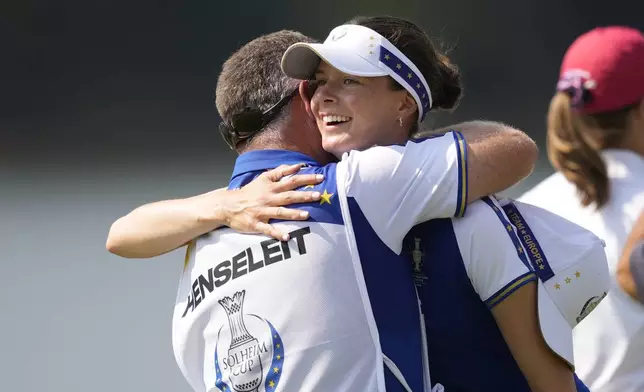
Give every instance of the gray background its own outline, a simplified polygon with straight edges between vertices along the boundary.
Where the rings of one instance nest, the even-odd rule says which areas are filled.
[[[509,193],[516,196],[550,172],[544,145],[544,115],[557,78],[558,64],[566,47],[579,34],[597,25],[618,23],[643,28],[644,4],[639,0],[605,2],[562,0],[474,0],[389,2],[332,0],[323,2],[189,1],[148,0],[99,2],[87,1],[9,0],[0,5],[0,104],[0,391],[179,391],[189,390],[175,364],[171,347],[171,312],[183,255],[181,250],[153,260],[125,260],[108,254],[103,246],[111,222],[142,203],[204,192],[225,185],[235,157],[220,140],[216,128],[218,119],[212,105],[212,90],[221,64],[237,47],[258,35],[284,28],[297,29],[322,40],[332,27],[357,14],[390,14],[412,18],[454,50],[450,53],[463,69],[467,95],[456,113],[434,117],[434,126],[475,118],[502,120],[525,130],[540,143],[542,158],[537,173]]]

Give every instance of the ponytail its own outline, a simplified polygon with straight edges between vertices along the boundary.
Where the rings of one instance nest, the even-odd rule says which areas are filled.
[[[605,163],[600,155],[602,149],[618,146],[626,132],[627,118],[631,107],[611,112],[592,115],[587,115],[571,110],[571,97],[563,92],[559,92],[553,98],[550,104],[547,122],[548,127],[547,140],[548,157],[555,168],[563,174],[577,189],[583,206],[595,205],[598,210],[604,207],[609,200],[610,194],[610,184]]]

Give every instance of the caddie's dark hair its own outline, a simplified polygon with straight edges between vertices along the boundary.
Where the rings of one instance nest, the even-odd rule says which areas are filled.
[[[225,124],[231,124],[234,116],[247,110],[266,111],[297,88],[299,81],[288,77],[282,71],[280,65],[282,56],[288,47],[297,42],[315,42],[315,40],[298,32],[286,30],[282,30],[256,38],[237,50],[224,64],[218,79],[216,89],[216,106],[220,116]],[[286,111],[282,109],[270,122],[279,121]],[[234,145],[238,150],[244,146]]]

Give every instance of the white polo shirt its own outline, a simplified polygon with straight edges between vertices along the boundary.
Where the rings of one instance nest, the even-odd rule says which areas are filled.
[[[202,236],[189,245],[177,296],[173,320],[173,346],[178,365],[194,390],[199,392],[226,391],[418,391],[428,389],[429,379],[423,345],[419,308],[410,266],[400,255],[403,238],[416,223],[430,219],[463,215],[466,203],[466,146],[460,134],[451,132],[443,136],[402,146],[377,147],[345,155],[340,163],[320,166],[307,156],[290,151],[266,150],[245,153],[237,159],[230,188],[239,188],[267,169],[283,164],[308,163],[301,173],[320,173],[325,175],[324,182],[312,188],[322,193],[322,201],[296,206],[311,212],[308,221],[276,223],[291,232],[291,241],[282,242],[257,235],[240,234],[226,228]]]
[[[432,381],[443,385],[446,391],[529,391],[530,387],[510,351],[490,311],[528,282],[537,281],[538,316],[542,334],[549,347],[570,364],[574,364],[572,330],[603,297],[609,288],[609,276],[603,242],[590,231],[546,210],[520,202],[486,197],[470,204],[466,216],[458,219],[437,219],[415,226],[407,237],[405,247],[414,265],[414,274],[423,311],[429,318],[426,327]]]
[[[632,299],[620,289],[614,277],[614,272],[627,236],[637,218],[644,208],[644,157],[629,151],[611,149],[603,152],[602,156],[607,165],[611,193],[609,202],[601,211],[581,206],[574,186],[560,173],[553,174],[524,195],[518,200],[545,208],[590,230],[606,242],[606,250],[611,276],[611,291],[595,309],[574,331],[574,352],[577,373],[592,391],[607,392],[635,392],[644,391],[644,306]]]

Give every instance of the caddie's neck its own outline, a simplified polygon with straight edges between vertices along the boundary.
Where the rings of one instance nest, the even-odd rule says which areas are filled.
[[[332,162],[337,161],[335,157],[325,151],[322,147],[321,136],[313,119],[308,115],[300,96],[295,96],[290,104],[284,110],[288,112],[250,140],[248,144],[239,153],[257,150],[276,149],[287,150],[301,153],[309,156],[322,165]]]

